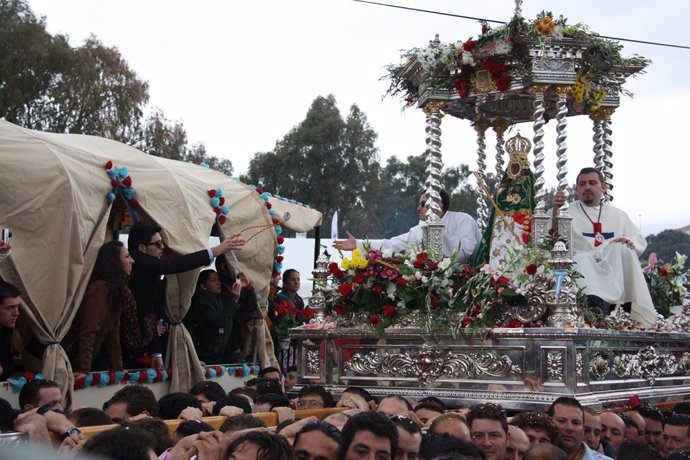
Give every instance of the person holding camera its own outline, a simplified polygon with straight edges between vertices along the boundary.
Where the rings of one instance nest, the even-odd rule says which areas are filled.
[[[11,234],[8,228],[2,228],[2,237],[0,241],[0,262],[9,256],[11,252],[11,245],[9,241]]]

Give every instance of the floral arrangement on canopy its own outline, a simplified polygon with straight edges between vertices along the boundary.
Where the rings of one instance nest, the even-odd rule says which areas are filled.
[[[508,24],[493,29],[485,22],[481,22],[482,32],[477,38],[453,43],[442,43],[437,39],[424,48],[414,48],[402,53],[402,63],[387,66],[388,73],[382,78],[391,80],[387,93],[393,96],[402,96],[410,107],[424,92],[440,90],[456,91],[462,99],[467,98],[477,86],[476,78],[493,90],[504,92],[514,87],[521,88],[530,83],[532,72],[531,58],[529,48],[542,48],[551,40],[569,40],[582,44],[585,50],[576,62],[577,82],[571,89],[572,99],[585,111],[596,111],[607,94],[631,94],[622,87],[622,80],[616,69],[621,70],[628,74],[640,74],[651,61],[641,56],[621,57],[622,45],[615,41],[603,38],[595,33],[589,32],[587,26],[578,23],[569,25],[563,16],[555,19],[552,13],[542,11],[535,20],[529,21],[518,15],[514,16]],[[421,75],[408,72],[413,61],[421,66]]]
[[[343,258],[340,266],[333,261],[329,266],[330,276],[325,295],[336,324],[345,327],[367,324],[381,334],[387,327],[406,326],[423,327],[426,331],[449,330],[456,334],[462,328],[505,327],[540,327],[540,322],[525,324],[508,314],[512,307],[526,304],[530,284],[553,276],[552,268],[547,263],[550,253],[547,249],[533,248],[518,242],[509,249],[507,261],[495,269],[487,264],[477,270],[470,265],[451,262],[454,258],[432,260],[427,252],[414,250],[407,254],[394,254],[371,249],[352,251],[351,258]],[[569,276],[578,276],[572,271]]]
[[[656,253],[651,253],[646,264],[643,264],[643,272],[645,276],[653,302],[658,312],[666,318],[672,314],[671,307],[678,305],[683,305],[684,301],[688,292],[684,284],[688,278],[688,271],[685,267],[687,256],[676,253],[673,260],[665,263],[657,257]]]

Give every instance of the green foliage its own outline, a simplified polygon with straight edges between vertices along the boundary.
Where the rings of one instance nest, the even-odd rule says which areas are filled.
[[[647,261],[651,253],[656,253],[657,258],[664,262],[670,262],[674,260],[676,253],[685,254],[690,254],[690,235],[682,231],[667,229],[656,235],[650,235],[646,238],[648,243],[647,247],[640,258],[642,260]],[[686,260],[683,266],[686,270],[690,268]]]

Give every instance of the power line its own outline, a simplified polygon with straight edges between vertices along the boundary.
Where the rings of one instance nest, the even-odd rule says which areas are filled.
[[[377,2],[366,0],[354,0],[352,1],[363,3],[386,7],[418,12],[472,20],[479,21],[483,21],[489,23],[506,24],[506,22],[497,20],[462,15],[430,10],[409,7],[398,5]],[[619,41],[628,42],[658,46],[686,49],[690,50],[690,46],[640,40],[600,35],[597,35],[602,38]]]

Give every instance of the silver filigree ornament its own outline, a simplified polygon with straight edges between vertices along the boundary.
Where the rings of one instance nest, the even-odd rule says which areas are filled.
[[[449,351],[445,352],[432,347],[425,343],[420,346],[418,350],[404,353],[385,353],[371,352],[364,354],[356,353],[344,366],[345,370],[362,375],[378,374],[399,377],[416,377],[418,381],[424,385],[428,385],[443,376],[452,377],[464,376],[469,377],[487,376],[502,377],[521,374],[521,368],[514,364],[508,356],[501,356],[492,351],[462,354],[456,354]]]
[[[589,369],[590,377],[596,380],[603,380],[610,370],[609,364],[607,358],[602,353],[597,353],[591,358],[589,365]]]
[[[650,386],[654,386],[658,377],[674,375],[679,369],[679,363],[673,355],[669,354],[658,354],[654,347],[647,347],[640,350],[635,354],[623,354],[614,358],[614,371],[618,377],[625,378],[644,378]]]
[[[563,381],[564,377],[564,357],[563,352],[559,351],[549,351],[546,355],[546,375],[548,380],[555,381]]]
[[[307,350],[306,357],[306,367],[308,374],[312,375],[319,374],[321,366],[320,352],[317,348],[312,350]]]

